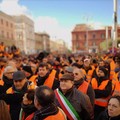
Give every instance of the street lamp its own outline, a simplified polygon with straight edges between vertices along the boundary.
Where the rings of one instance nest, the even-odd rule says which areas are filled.
[[[114,19],[113,32],[113,42],[112,49],[112,53],[114,53],[114,47],[117,47],[117,39],[116,41],[117,35],[117,0],[113,0],[114,14]]]
[[[82,18],[85,20],[86,20],[86,49],[89,53],[89,41],[87,40],[89,40],[88,36],[89,38],[88,34],[89,30],[89,26],[88,22],[91,18],[91,16],[86,15]]]

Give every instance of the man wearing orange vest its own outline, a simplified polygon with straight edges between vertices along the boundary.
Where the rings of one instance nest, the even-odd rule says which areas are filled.
[[[6,90],[11,87],[12,87],[13,83],[13,74],[16,70],[17,72],[17,68],[16,68],[12,66],[6,66],[3,72],[3,75],[1,80],[0,81],[0,88],[2,88],[4,89],[0,91],[0,93],[6,93]]]
[[[20,71],[17,71],[13,73],[13,86],[9,88],[6,92],[6,94],[4,94],[0,95],[0,99],[3,99],[10,107],[10,112],[12,120],[17,120],[19,119],[19,115],[21,107],[21,104],[24,93],[27,93],[25,92],[29,89],[35,89],[34,83],[33,85],[31,82],[27,81],[27,80],[24,73]]]
[[[57,80],[55,79],[56,71],[55,70],[53,71],[54,70],[50,71],[47,63],[40,63],[38,70],[38,76],[36,80],[36,82],[37,86],[44,85],[48,86],[48,87],[53,89],[53,90],[59,87],[59,80]]]
[[[74,84],[77,88],[79,90],[85,94],[87,94],[89,96],[92,106],[94,106],[95,94],[93,89],[91,85],[86,81],[85,80],[85,76],[82,70],[78,68],[76,68],[73,70],[74,78]]]
[[[117,55],[115,58],[115,72],[113,76],[113,80],[112,81],[114,85],[115,83],[115,88],[113,94],[114,95],[120,95],[120,55]]]
[[[84,63],[82,68],[84,69],[84,73],[86,74],[86,80],[90,83],[91,80],[95,69],[94,66],[91,65],[91,59],[86,59],[88,58],[84,59]]]
[[[31,120],[67,120],[66,117],[65,113],[54,104],[55,96],[54,92],[53,91],[53,90],[46,86],[38,86],[40,87],[36,88],[34,102],[36,109],[37,107],[37,111],[36,111],[34,115],[33,113],[33,119]]]
[[[107,106],[107,102],[110,96],[111,96],[112,90],[112,81],[108,79],[108,72],[106,68],[104,67],[99,67],[99,69],[97,73],[96,77],[95,77],[91,80],[91,84],[95,92],[95,108],[94,110],[95,114],[95,118],[98,117],[99,113],[105,110],[106,106]]]

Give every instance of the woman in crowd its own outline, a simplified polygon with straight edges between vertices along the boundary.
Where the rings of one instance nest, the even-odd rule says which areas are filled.
[[[99,115],[98,119],[96,120],[120,120],[120,96],[116,95],[114,96],[113,96],[109,99],[107,109]]]
[[[20,112],[19,119],[20,120],[30,120],[30,118],[31,114],[35,112],[36,110],[35,106],[34,105],[34,95],[35,91],[31,89],[32,90],[29,90],[24,94],[23,99],[22,107]]]
[[[7,104],[4,102],[6,101],[0,100],[0,120],[11,120],[10,114],[8,108]]]

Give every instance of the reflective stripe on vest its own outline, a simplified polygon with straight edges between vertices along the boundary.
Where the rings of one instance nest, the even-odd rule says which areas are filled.
[[[104,99],[106,98],[98,98],[96,99],[95,100],[95,104],[99,106],[106,107],[108,102],[108,100],[109,98]]]
[[[89,83],[85,81],[78,87],[78,90],[84,93],[85,94],[86,94],[88,89]]]

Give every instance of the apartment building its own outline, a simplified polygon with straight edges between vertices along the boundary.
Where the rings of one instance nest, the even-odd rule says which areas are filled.
[[[19,15],[21,16],[13,16],[13,18],[15,22],[15,34],[16,46],[20,48],[22,50],[20,51],[24,51],[26,54],[30,54],[35,52],[35,45],[34,30],[34,23],[31,19],[24,15]]]
[[[43,51],[51,52],[50,51],[50,36],[46,33],[35,33],[35,50],[37,53]]]
[[[15,43],[15,28],[14,21],[12,17],[6,14],[1,11],[0,12],[0,42],[5,42],[3,43],[7,46],[10,46]]]

